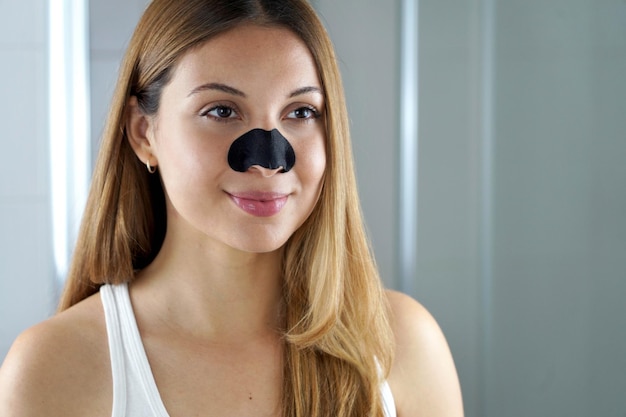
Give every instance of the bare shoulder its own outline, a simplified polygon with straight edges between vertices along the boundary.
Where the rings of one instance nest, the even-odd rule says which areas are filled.
[[[431,314],[419,303],[407,295],[394,291],[386,291],[391,311],[391,320],[396,342],[395,356],[389,379],[398,412],[398,417],[419,416],[463,416],[463,408],[460,388],[456,369],[446,340],[439,326]]]
[[[110,369],[108,358],[108,347],[104,315],[98,295],[95,295],[67,310],[27,330],[16,339],[0,369],[0,415],[9,415],[17,417],[38,416],[110,415],[111,409],[106,403],[112,396]]]

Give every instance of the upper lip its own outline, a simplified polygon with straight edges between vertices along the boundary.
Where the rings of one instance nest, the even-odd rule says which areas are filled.
[[[279,192],[275,191],[238,191],[234,192],[229,192],[227,193],[236,198],[243,199],[259,201],[270,201],[280,199],[288,196],[288,193]]]

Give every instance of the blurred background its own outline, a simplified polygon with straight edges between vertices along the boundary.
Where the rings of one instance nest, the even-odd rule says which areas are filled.
[[[538,416],[626,417],[626,0],[313,0],[337,48],[346,89],[361,194],[368,230],[385,284],[413,295],[433,313],[446,334],[458,367],[468,417]],[[147,0],[0,0],[0,124],[0,361],[19,332],[52,314],[67,264],[121,56]]]

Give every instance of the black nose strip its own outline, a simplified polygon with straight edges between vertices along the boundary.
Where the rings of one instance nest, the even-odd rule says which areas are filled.
[[[295,165],[295,153],[292,147],[286,138],[276,129],[269,131],[258,128],[250,131],[244,134],[235,140],[231,146],[228,153],[228,163],[233,170],[240,172],[244,172],[254,165],[258,165],[268,169],[276,169],[282,167],[282,172],[287,172]]]

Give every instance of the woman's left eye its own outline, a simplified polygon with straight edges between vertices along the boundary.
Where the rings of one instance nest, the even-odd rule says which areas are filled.
[[[319,117],[319,112],[315,108],[311,107],[300,107],[288,113],[287,118],[294,119],[311,119]]]

